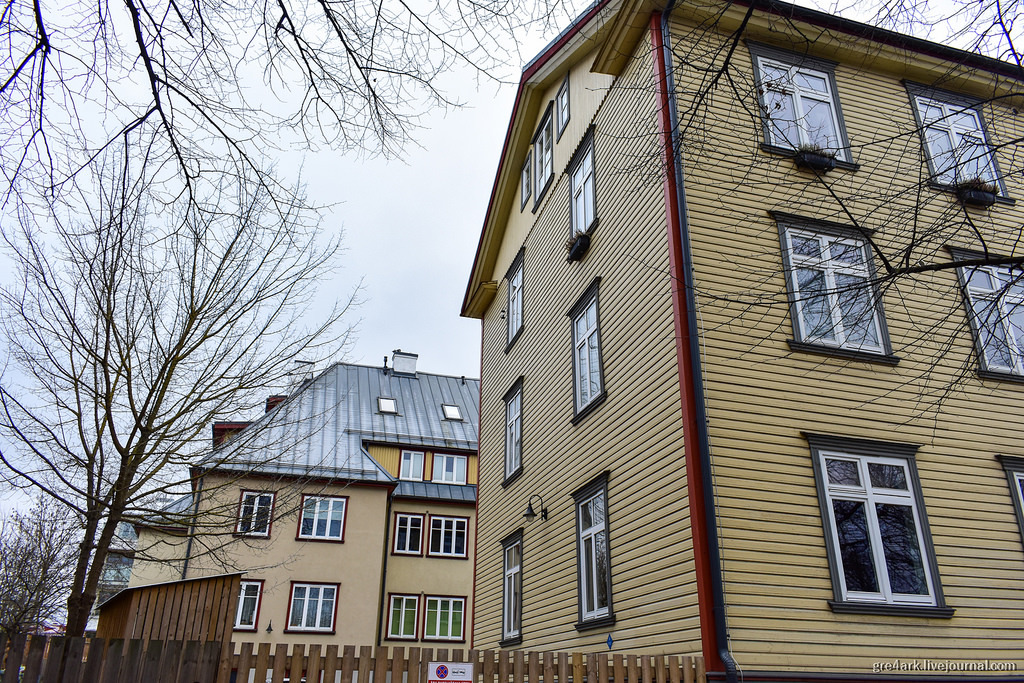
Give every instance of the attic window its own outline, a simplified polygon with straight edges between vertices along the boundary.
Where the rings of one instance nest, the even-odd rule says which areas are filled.
[[[445,420],[462,420],[461,410],[458,405],[445,404],[441,404]]]
[[[395,398],[378,397],[378,409],[380,413],[397,414],[397,402]]]

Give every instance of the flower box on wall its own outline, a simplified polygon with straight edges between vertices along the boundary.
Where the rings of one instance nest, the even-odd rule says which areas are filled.
[[[958,200],[966,207],[986,208],[991,206],[995,203],[998,192],[998,186],[994,183],[978,179],[970,179],[957,184],[954,189]]]
[[[580,261],[588,251],[591,241],[589,233],[577,233],[577,234],[567,242],[568,257],[566,261],[571,262]]]
[[[836,165],[835,155],[827,151],[818,149],[797,149],[794,159],[797,167],[803,169],[822,173],[826,173],[834,169]]]

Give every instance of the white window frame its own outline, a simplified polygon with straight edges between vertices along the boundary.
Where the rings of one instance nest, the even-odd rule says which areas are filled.
[[[395,398],[387,397],[378,397],[377,401],[378,403],[378,412],[384,414],[398,414],[397,401]]]
[[[505,479],[509,478],[521,470],[522,464],[522,382],[518,380],[511,392],[506,396],[505,401],[506,414],[505,418]]]
[[[445,596],[425,596],[425,603],[423,640],[436,640],[459,641],[464,640],[464,633],[466,618],[465,604],[467,600],[463,597]],[[453,621],[452,617],[456,612],[455,606],[458,605],[459,623],[459,629],[457,633],[453,632]],[[448,628],[446,633],[440,633],[442,623],[442,615],[445,611],[448,616],[447,622]],[[432,624],[432,614],[435,616]]]
[[[839,599],[848,602],[865,602],[909,606],[937,606],[936,589],[930,566],[930,548],[924,533],[922,505],[915,491],[912,463],[905,458],[855,454],[842,450],[820,449],[817,454],[824,506],[828,519],[828,540],[836,563],[840,592]],[[909,508],[913,513],[914,531],[927,591],[922,594],[894,593],[891,586],[877,513],[877,505],[891,505]],[[870,544],[871,562],[874,568],[878,592],[848,590],[843,563],[843,555],[835,513],[835,501],[862,502]],[[871,464],[903,468],[906,490],[881,488],[872,485],[868,469]],[[828,461],[839,461],[856,464],[859,481],[858,485],[835,484],[829,480]]]
[[[840,160],[849,161],[848,148],[832,71],[809,65],[805,58],[798,64],[785,60],[757,54],[760,101],[768,143],[779,148],[797,149],[802,147],[819,148],[828,153],[832,153]],[[765,97],[766,90],[792,96],[794,124],[799,140],[788,140],[783,138],[772,117],[773,113]],[[806,100],[828,105],[831,123],[836,137],[835,141],[822,140],[808,129],[806,114],[808,108]],[[825,90],[816,90],[800,83],[799,78],[801,74],[824,80]],[[783,81],[765,78],[765,67],[780,69],[786,73]]]
[[[395,530],[393,548],[393,554],[422,555],[423,551],[425,531],[425,518],[423,514],[409,513],[396,513],[395,522]],[[418,536],[415,548],[411,547],[411,541],[414,522],[418,522]],[[399,541],[399,530],[404,528],[406,541],[403,548]]]
[[[337,613],[339,584],[325,583],[304,583],[292,582],[290,594],[287,632],[333,632]],[[323,604],[330,603],[330,623],[325,625],[322,620]],[[302,613],[297,615],[296,610],[297,604],[301,600]],[[301,588],[305,593],[301,599],[297,599],[296,594]],[[317,597],[313,600],[309,595],[315,589]],[[307,624],[311,617],[315,624],[311,626]],[[299,624],[295,625],[295,616],[299,616]],[[331,598],[326,598],[329,591]]]
[[[598,288],[599,280],[595,280],[574,307],[570,314],[572,329],[574,400],[575,412],[579,414],[604,394],[604,383],[601,353],[600,326],[600,319],[598,301]],[[587,322],[592,312],[593,323]]]
[[[596,209],[596,191],[594,165],[594,149],[592,136],[585,143],[570,172],[571,182],[571,193],[570,197],[571,209],[571,237],[581,233],[589,232],[597,220]]]
[[[469,539],[468,532],[469,518],[465,517],[429,516],[429,531],[427,553],[428,557],[468,558],[468,545]],[[445,539],[450,537],[449,550],[445,550]],[[462,551],[458,552],[458,542],[461,537]],[[435,536],[435,530],[439,533]],[[435,537],[438,543],[435,545]]]
[[[574,493],[577,534],[577,555],[579,615],[581,625],[598,620],[613,620],[612,603],[611,566],[608,520],[607,473],[605,473],[579,491]],[[590,510],[590,524],[586,523],[584,512]],[[598,520],[595,510],[600,510],[602,517]],[[604,550],[603,559],[598,549],[603,546]],[[602,587],[604,592],[602,603]]]
[[[269,537],[271,530],[274,504],[276,496],[275,492],[257,491],[242,491],[239,506],[239,510],[235,533],[241,535],[255,537]]]
[[[467,481],[468,458],[466,456],[442,453],[433,453],[432,481],[435,483],[442,483],[460,485],[465,485]],[[450,472],[448,466],[449,462],[453,465]]]
[[[424,452],[420,451],[402,450],[401,457],[399,479],[407,481],[423,481],[424,467]]]
[[[539,204],[554,174],[553,157],[553,151],[554,145],[552,108],[550,104],[535,134],[533,142],[534,176],[534,205]]]
[[[397,640],[416,640],[418,635],[419,595],[400,595],[396,594],[390,596],[388,618],[388,639]],[[408,624],[410,605],[407,603],[411,603],[412,635],[404,634],[405,628]],[[400,618],[396,622],[395,617],[396,602],[401,602],[399,609]]]
[[[1024,270],[1012,270],[1008,267],[990,266],[973,266],[959,269],[966,295],[977,352],[984,370],[995,373],[1019,376],[1024,375]],[[997,353],[1001,350],[1005,358],[998,358]]]
[[[914,95],[913,99],[921,129],[922,138],[933,180],[939,184],[953,186],[965,181],[978,180],[991,183],[998,189],[999,185],[992,152],[981,113],[969,104],[920,95]],[[936,143],[941,135],[951,151],[943,153]],[[960,124],[965,116],[975,122],[972,128]],[[937,116],[930,115],[930,108],[940,109],[941,114]],[[965,171],[964,166],[973,166],[973,170]],[[949,164],[943,162],[944,155],[948,157]],[[972,156],[960,158],[964,155],[972,152]]]
[[[258,627],[258,621],[263,589],[263,581],[246,581],[242,580],[240,584],[240,591],[236,611],[236,615],[233,629],[239,631],[256,631]],[[251,619],[251,623],[243,623],[242,619],[247,602],[252,605]]]
[[[528,151],[521,171],[520,187],[521,195],[521,205],[520,209],[523,210],[532,194],[533,186],[533,162],[532,151]]]
[[[570,96],[569,75],[567,74],[556,96],[555,103],[556,126],[557,134],[560,137],[567,125],[570,118]]]
[[[884,324],[879,297],[874,287],[870,252],[865,241],[856,237],[802,227],[785,226],[783,233],[787,276],[793,305],[792,309],[794,333],[800,342],[879,354],[888,354],[887,330]],[[862,287],[842,287],[836,282],[839,277],[857,278],[863,280],[863,289],[869,298],[871,317],[867,323],[874,332],[877,343],[873,344],[866,340],[860,344],[850,338],[851,332],[857,330],[844,317],[840,302],[843,293]],[[824,280],[824,297],[834,339],[812,334],[806,315],[807,308],[823,297],[805,294],[799,289],[799,269],[814,270],[822,273]],[[793,245],[794,238],[818,241],[819,257],[798,254]],[[861,264],[842,263],[831,255],[833,246],[850,251],[860,251]]]
[[[299,519],[298,539],[311,540],[327,540],[343,542],[345,530],[347,511],[347,497],[339,496],[303,495]],[[334,519],[336,510],[340,513],[340,524],[336,535],[332,533],[331,524]],[[312,531],[308,533],[303,532],[307,518],[311,518]],[[323,523],[324,533],[319,533],[318,527],[321,520]]]
[[[454,421],[463,421],[463,417],[459,406],[454,404],[448,404],[442,403],[442,413],[445,420]]]
[[[522,603],[522,532],[518,532],[503,545],[503,584],[502,631],[503,641],[521,637]]]
[[[517,257],[507,279],[508,283],[507,296],[507,344],[511,344],[516,338],[522,328],[523,320],[523,261],[522,257]]]

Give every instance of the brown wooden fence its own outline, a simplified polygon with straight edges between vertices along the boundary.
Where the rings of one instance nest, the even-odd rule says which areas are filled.
[[[0,683],[231,683],[265,683],[300,683],[427,683],[427,670],[430,660],[474,663],[476,683],[707,683],[702,657],[631,654],[456,650],[422,648],[379,648],[313,644],[234,644],[238,654],[222,658],[225,648],[218,642],[66,638],[56,637],[19,637],[8,643],[0,635]]]

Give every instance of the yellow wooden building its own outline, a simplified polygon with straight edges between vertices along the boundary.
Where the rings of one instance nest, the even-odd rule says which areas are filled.
[[[463,314],[483,323],[475,647],[704,654],[713,680],[931,680],[969,675],[992,681],[1024,676],[1024,552],[1021,505],[1024,464],[1024,290],[1022,282],[1024,83],[1016,66],[785,3],[634,1],[595,3],[524,69],[463,305]]]
[[[415,354],[396,352],[391,367],[338,363],[285,397],[272,397],[266,415],[253,424],[215,424],[213,449],[195,468],[195,490],[162,513],[137,522],[139,537],[130,585],[135,586],[243,571],[232,636],[235,642],[458,647],[470,640],[477,470],[478,380],[417,372]]]

